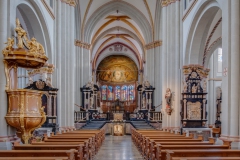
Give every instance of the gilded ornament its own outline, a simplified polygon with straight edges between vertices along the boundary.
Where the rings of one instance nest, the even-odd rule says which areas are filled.
[[[12,38],[8,38],[8,41],[4,44],[8,44],[7,45],[2,51],[3,55],[8,56],[8,55],[13,49],[14,43],[14,39]]]
[[[37,81],[36,83],[36,87],[39,89],[43,89],[45,85],[45,82],[43,81]]]
[[[160,40],[156,41],[155,41],[145,45],[145,49],[147,50],[155,48],[162,45],[162,41]]]

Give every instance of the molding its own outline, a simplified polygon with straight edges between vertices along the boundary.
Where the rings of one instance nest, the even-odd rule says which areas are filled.
[[[147,0],[143,0],[143,1],[148,12],[148,13],[150,20],[152,28],[153,31],[154,28],[154,24],[152,15],[148,4]]]
[[[84,33],[85,22],[90,8],[93,1],[94,0],[90,0],[87,6],[86,10],[84,14],[84,18],[82,23],[82,27],[81,31],[82,35],[82,40],[84,35],[83,33]]]
[[[181,1],[179,0],[162,0],[161,3],[162,7],[166,7],[172,3],[174,3],[178,1]]]
[[[77,46],[85,49],[90,50],[91,46],[91,44],[86,43],[79,40],[75,40],[75,46]]]
[[[49,13],[53,20],[55,19],[55,16],[52,9],[46,1],[47,0],[41,0],[41,1],[46,9],[48,13]]]
[[[209,78],[208,81],[222,81],[222,78]]]
[[[208,53],[212,46],[220,39],[222,38],[220,37],[211,44],[210,47],[208,47],[213,35],[221,22],[222,22],[222,16],[215,25],[210,34],[207,40],[204,51],[203,60],[203,66],[205,64],[205,60]]]
[[[158,41],[155,41],[145,45],[145,49],[148,50],[154,48],[155,48],[162,45],[162,41],[160,40],[156,40]]]
[[[185,11],[183,15],[182,21],[184,21],[190,13],[198,1],[199,0],[194,0],[190,5]]]
[[[75,7],[77,3],[76,4],[76,0],[61,0],[61,2],[65,3],[71,6]]]

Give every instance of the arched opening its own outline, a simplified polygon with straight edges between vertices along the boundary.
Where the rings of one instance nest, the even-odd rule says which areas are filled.
[[[209,1],[200,7],[195,16],[192,22],[192,24],[190,28],[186,45],[185,58],[185,64],[198,64],[202,65],[205,64],[206,58],[207,57],[211,57],[206,55],[212,48],[214,44],[216,44],[221,38],[222,33],[221,28],[222,24],[221,23],[222,12],[220,8],[219,9],[219,4],[215,1]]]

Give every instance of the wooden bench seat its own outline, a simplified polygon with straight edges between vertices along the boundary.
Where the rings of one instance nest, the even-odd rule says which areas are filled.
[[[199,150],[194,149],[196,150],[168,150],[164,151],[166,152],[165,156],[163,155],[161,159],[162,160],[174,160],[171,158],[176,157],[202,157],[206,159],[209,159],[205,157],[236,157],[240,159],[240,150],[224,149],[217,149],[213,150],[205,149]]]
[[[14,143],[16,144],[13,146],[13,150],[66,150],[75,149],[74,155],[75,153],[75,159],[81,160],[89,158],[88,157],[88,155],[85,151],[84,153],[83,145],[36,145],[26,144],[22,144],[22,145]]]
[[[206,149],[210,150],[223,149],[229,149],[232,147],[228,145],[162,145],[159,143],[155,144],[154,142],[150,142],[149,148],[145,149],[144,152],[144,156],[146,157],[153,158],[157,157],[161,157],[163,156],[161,151],[164,150],[180,150],[184,149],[189,150],[200,149],[198,150]]]
[[[37,160],[68,160],[68,157],[33,157],[35,158],[29,157],[0,157],[0,160],[34,160],[32,159]]]
[[[95,146],[89,145],[90,144],[86,141],[84,142],[33,142],[32,145],[47,145],[45,146],[50,145],[83,145],[83,152],[85,156],[87,153],[88,157],[93,157],[95,153]]]
[[[76,160],[74,152],[75,152],[75,149],[70,149],[72,150],[4,150],[0,150],[0,157],[68,157],[68,159],[66,160]],[[34,159],[36,158],[31,158]]]

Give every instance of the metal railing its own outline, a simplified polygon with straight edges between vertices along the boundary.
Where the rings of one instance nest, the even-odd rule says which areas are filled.
[[[74,121],[76,122],[85,121],[86,119],[86,111],[74,111]]]

